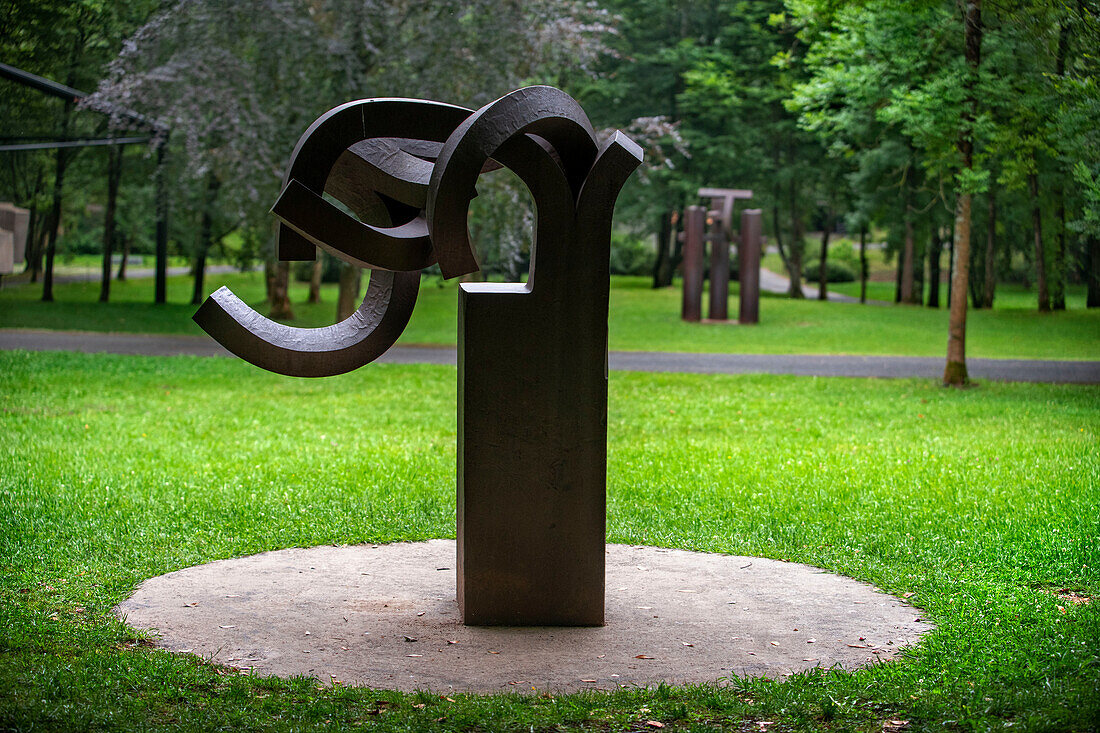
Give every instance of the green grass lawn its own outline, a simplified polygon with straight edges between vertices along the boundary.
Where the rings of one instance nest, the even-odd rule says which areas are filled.
[[[611,349],[694,352],[943,356],[947,345],[947,310],[902,306],[881,307],[793,300],[765,295],[761,304],[761,324],[751,327],[723,324],[686,324],[679,319],[681,295],[677,287],[654,291],[645,277],[613,277],[611,294],[609,336]],[[191,281],[186,277],[169,278],[168,304],[152,306],[152,281],[147,279],[114,284],[111,303],[97,304],[98,282],[58,285],[55,303],[40,303],[38,287],[22,286],[0,290],[0,327],[201,334],[190,318],[196,307],[189,304]],[[1033,305],[970,312],[966,353],[971,357],[999,358],[1100,359],[1100,309],[1086,310],[1073,300],[1069,311],[1047,314],[1036,313]],[[413,317],[400,342],[406,344],[454,344],[456,339],[456,284],[425,277]],[[291,291],[298,326],[321,326],[333,322],[336,296],[334,286],[324,288],[322,304],[306,305],[306,284],[295,284]],[[210,292],[224,284],[263,313],[264,284],[260,272],[207,277]],[[730,299],[731,314],[737,316],[736,284]],[[1002,288],[1000,303],[1011,304],[1010,289]]]
[[[737,678],[717,685],[554,696],[436,696],[320,686],[314,679],[257,679],[148,647],[110,614],[142,579],[199,563],[284,547],[454,537],[455,370],[449,367],[376,365],[336,378],[313,381],[278,377],[233,360],[0,352],[0,683],[0,730],[552,730],[639,731],[652,719],[675,731],[784,730],[883,731],[884,720],[908,720],[908,730],[1097,730],[1100,712],[1100,388],[989,383],[967,390],[945,390],[928,381],[612,373],[610,386],[608,540],[808,562],[909,597],[938,628],[899,660],[855,672],[805,673],[781,682]]]

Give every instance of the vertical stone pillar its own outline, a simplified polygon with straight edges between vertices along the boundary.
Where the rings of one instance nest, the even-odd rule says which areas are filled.
[[[683,294],[681,320],[698,322],[701,318],[703,277],[704,271],[704,234],[706,213],[704,207],[695,205],[686,208],[684,223],[684,240],[682,254]]]
[[[760,268],[762,237],[762,211],[758,209],[742,210],[740,242],[738,250],[740,298],[739,303],[739,324],[755,324],[759,322],[760,278]]]
[[[729,269],[729,244],[725,231],[725,221],[719,216],[719,212],[711,212],[708,241],[710,241],[710,286],[708,308],[708,319],[716,321],[724,321],[728,319]]]

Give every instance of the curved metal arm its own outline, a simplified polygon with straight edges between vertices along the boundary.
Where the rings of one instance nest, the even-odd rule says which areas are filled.
[[[372,272],[366,296],[358,309],[348,318],[336,324],[320,328],[295,328],[267,319],[243,302],[226,287],[220,288],[203,303],[193,317],[197,324],[229,351],[260,368],[289,376],[310,377],[331,376],[351,371],[379,357],[395,343],[407,324],[414,308],[420,282],[420,273],[399,273],[377,270]]]

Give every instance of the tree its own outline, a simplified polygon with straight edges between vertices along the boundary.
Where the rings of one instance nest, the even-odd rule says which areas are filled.
[[[945,385],[960,386],[967,384],[968,376],[965,360],[966,311],[970,252],[972,194],[981,181],[975,176],[974,155],[974,127],[978,113],[977,80],[981,62],[982,29],[981,0],[966,0],[964,26],[965,56],[968,73],[964,80],[965,97],[960,122],[957,146],[961,157],[960,192],[956,220],[956,266],[952,285],[947,356],[943,380]]]

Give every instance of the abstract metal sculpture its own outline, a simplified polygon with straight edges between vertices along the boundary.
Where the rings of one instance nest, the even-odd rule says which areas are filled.
[[[741,230],[738,248],[739,274],[739,323],[743,325],[755,324],[759,322],[760,280],[760,264],[762,253],[762,211],[758,209],[745,209],[741,215]]]
[[[321,116],[297,142],[274,213],[280,220],[280,259],[313,259],[316,245],[349,263],[372,269],[368,290],[360,308],[349,319],[321,329],[296,329],[266,319],[222,287],[195,313],[194,320],[229,350],[259,367],[293,376],[329,376],[349,371],[376,359],[396,341],[411,317],[423,268],[437,262],[445,278],[478,270],[467,228],[467,212],[480,174],[505,165],[530,189],[536,208],[535,239],[527,283],[467,283],[460,286],[458,350],[458,600],[464,624],[595,625],[603,624],[607,392],[607,322],[611,218],[617,193],[641,160],[641,148],[620,132],[600,147],[590,123],[574,99],[552,87],[530,87],[510,93],[476,111],[424,100],[378,99],[349,102]],[[352,217],[324,197],[334,198],[356,215]]]
[[[708,321],[724,321],[728,319],[729,263],[729,246],[733,238],[733,210],[735,200],[752,198],[753,192],[749,190],[716,188],[699,188],[698,196],[710,199],[710,209],[691,205],[685,213],[685,226],[683,234],[683,281],[682,320],[698,322],[701,318],[701,301],[704,275],[705,243],[710,241]]]

